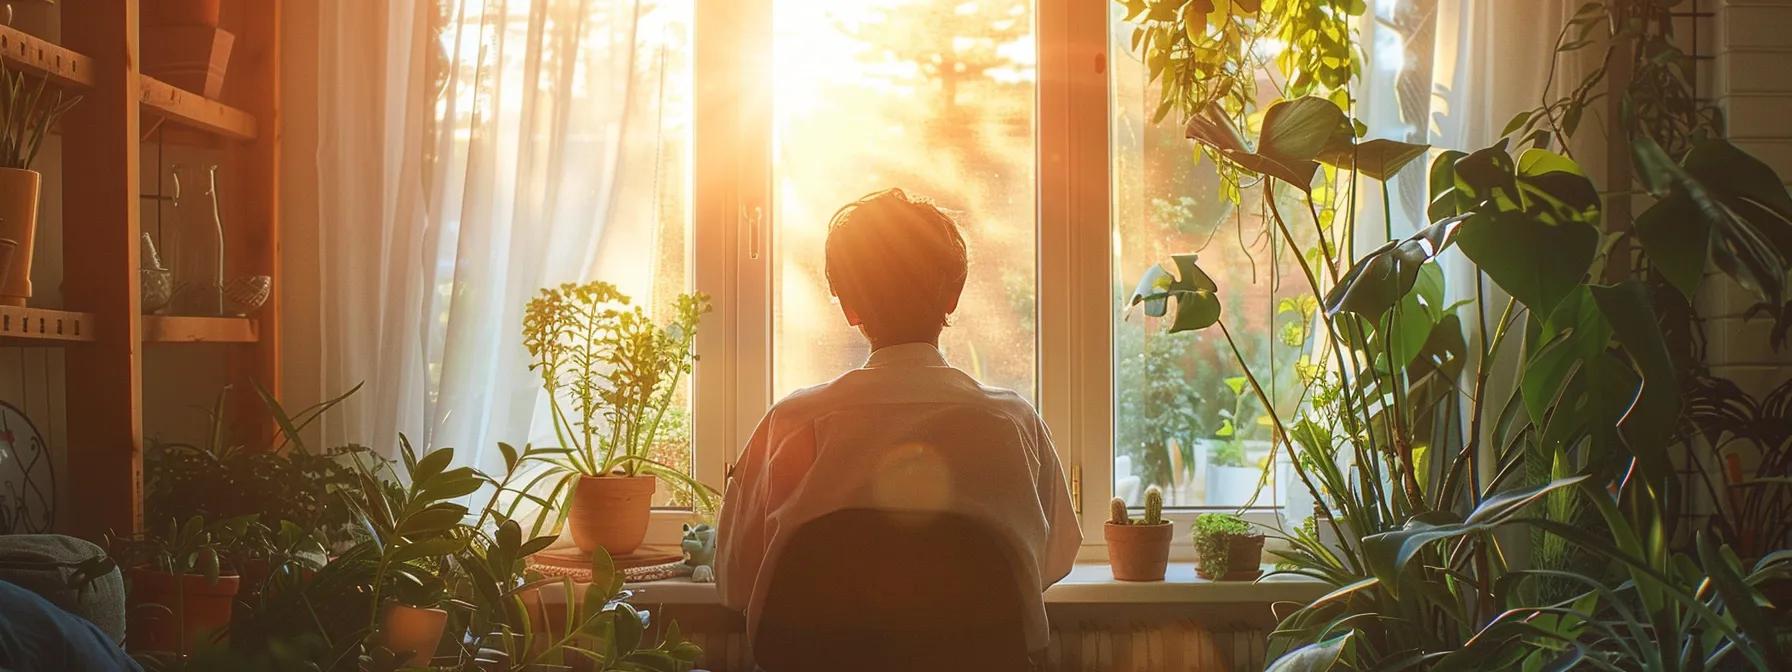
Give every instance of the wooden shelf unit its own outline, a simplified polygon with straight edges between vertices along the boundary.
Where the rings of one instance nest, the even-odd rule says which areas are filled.
[[[141,72],[140,37],[164,37],[138,25],[154,21],[147,0],[59,2],[61,34],[56,43],[14,27],[0,26],[0,56],[10,68],[45,78],[83,97],[61,122],[62,174],[46,173],[46,182],[62,180],[61,237],[68,252],[63,256],[62,300],[72,311],[0,307],[0,344],[63,345],[68,487],[81,496],[69,498],[55,530],[96,540],[109,531],[122,534],[143,529],[143,398],[190,393],[191,380],[144,375],[144,354],[152,345],[170,343],[217,343],[216,365],[232,386],[246,387],[250,381],[279,390],[278,162],[281,0],[223,0],[222,28],[237,36],[221,98],[212,100]],[[272,276],[276,293],[252,319],[140,315],[139,250],[146,194],[158,191],[161,151],[150,140],[166,145],[192,144],[221,167],[227,263],[232,273]],[[271,435],[272,424],[255,395],[238,395],[237,425],[259,421]]]
[[[259,341],[260,335],[258,324],[255,320],[243,317],[206,317],[145,315],[142,324],[142,340],[146,343],[253,343]]]

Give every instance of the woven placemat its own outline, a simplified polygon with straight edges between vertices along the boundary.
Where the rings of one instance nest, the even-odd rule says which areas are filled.
[[[632,582],[648,581],[689,575],[691,567],[685,566],[680,553],[643,548],[634,552],[613,558],[616,566],[623,571],[626,580]],[[528,560],[531,567],[546,577],[561,578],[570,578],[576,582],[589,582],[591,577],[591,556],[575,547],[556,549],[548,549],[530,556]]]

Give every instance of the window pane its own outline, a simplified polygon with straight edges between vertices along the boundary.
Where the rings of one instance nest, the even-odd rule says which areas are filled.
[[[1251,371],[1257,375],[1284,420],[1307,399],[1296,369],[1316,302],[1271,213],[1266,189],[1244,182],[1234,202],[1210,159],[1197,156],[1176,115],[1151,123],[1160,98],[1131,42],[1134,25],[1123,21],[1124,8],[1114,4],[1110,23],[1112,216],[1115,274],[1112,298],[1119,316],[1141,272],[1173,253],[1195,252],[1221,289],[1223,318]],[[1218,329],[1170,336],[1153,320],[1135,312],[1115,322],[1115,407],[1114,492],[1132,503],[1141,503],[1146,486],[1159,485],[1171,506],[1234,508],[1246,503],[1263,473],[1269,478],[1255,505],[1285,507],[1292,517],[1302,517],[1312,502],[1283,453],[1270,457],[1270,430],[1230,348]],[[1372,17],[1356,25],[1367,63],[1352,90],[1352,115],[1369,126],[1368,136],[1425,143],[1431,121],[1435,13],[1410,0],[1377,0]],[[1309,211],[1306,197],[1284,192],[1272,196],[1299,250],[1317,248],[1315,215],[1336,221],[1333,208],[1348,208],[1346,190],[1315,188],[1316,208]],[[1424,219],[1425,171],[1411,167],[1386,184],[1393,231],[1400,236]],[[1385,228],[1361,227],[1342,252],[1369,250],[1386,239]],[[1255,88],[1259,113],[1274,102],[1281,87],[1260,69]],[[1273,64],[1279,41],[1257,43],[1258,57]],[[1381,216],[1383,199],[1372,196],[1362,206]],[[1345,234],[1327,229],[1334,241]]]
[[[970,275],[958,310],[940,343],[950,361],[988,384],[1007,387],[1033,399],[1035,382],[1035,267],[1036,225],[1034,147],[1035,58],[1030,0],[839,0],[824,4],[790,0],[774,2],[775,231],[775,395],[825,381],[864,362],[868,349],[858,334],[846,325],[825,284],[823,247],[828,220],[837,208],[868,193],[892,187],[929,197],[959,221],[970,250]]]
[[[471,287],[456,273],[468,266],[466,249],[489,243],[500,246],[529,230],[547,231],[573,279],[611,282],[661,324],[672,319],[675,297],[691,290],[690,144],[692,129],[692,0],[644,0],[622,12],[614,2],[567,8],[553,2],[443,1],[438,3],[436,55],[429,61],[437,87],[431,169],[447,192],[437,200],[455,206],[436,214],[442,221],[438,286],[433,300],[444,324],[455,303],[497,297],[498,287]],[[691,407],[688,378],[679,386],[650,455],[689,474],[692,466]],[[538,446],[556,445],[550,408],[544,393],[534,408],[529,440]],[[496,174],[541,177],[516,183],[497,177],[489,184],[464,178],[469,165],[486,160],[502,166]],[[517,217],[551,218],[554,226],[506,227],[471,215],[491,211],[515,212]],[[680,485],[663,481],[656,493],[656,506],[689,507],[692,495]],[[437,329],[429,341],[432,382],[443,375],[446,336]],[[545,100],[565,97],[566,118],[522,115],[519,110],[559,109]],[[540,41],[537,51],[492,48],[494,44],[525,45]],[[631,92],[626,106],[610,104],[620,90]],[[497,241],[468,238],[483,230]],[[702,328],[721,328],[712,318]],[[482,225],[461,227],[462,218]],[[610,184],[607,193],[589,187]]]
[[[1219,329],[1169,335],[1161,322],[1125,305],[1142,271],[1176,253],[1195,252],[1221,289],[1224,321],[1280,410],[1297,403],[1299,391],[1291,374],[1300,353],[1293,339],[1306,324],[1282,300],[1299,298],[1306,283],[1272,230],[1262,188],[1245,184],[1237,206],[1222,193],[1224,184],[1210,159],[1194,160],[1195,149],[1175,115],[1155,124],[1150,119],[1158,105],[1157,86],[1148,82],[1147,68],[1130,47],[1132,27],[1117,12],[1111,23],[1111,139],[1113,262],[1115,426],[1113,493],[1138,506],[1148,485],[1163,488],[1168,506],[1238,508],[1249,501],[1271,456],[1267,419]],[[1294,476],[1280,453],[1268,485],[1256,499],[1255,506],[1282,506],[1290,504],[1274,483]],[[1283,198],[1282,212],[1302,236],[1313,230],[1303,204]],[[1272,97],[1276,87],[1260,81],[1259,92]],[[1268,378],[1271,368],[1282,378]]]

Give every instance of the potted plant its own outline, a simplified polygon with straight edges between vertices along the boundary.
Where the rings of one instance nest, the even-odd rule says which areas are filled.
[[[0,239],[16,241],[18,247],[4,276],[0,278],[0,305],[23,306],[31,295],[31,266],[42,174],[31,169],[46,137],[57,120],[79,101],[79,97],[65,99],[59,89],[49,98],[44,97],[48,79],[39,78],[35,85],[28,83],[24,74],[0,66]]]
[[[1162,518],[1163,496],[1159,487],[1153,486],[1146,489],[1144,518],[1137,521],[1131,520],[1125,500],[1114,498],[1111,502],[1111,518],[1104,526],[1104,536],[1107,543],[1110,568],[1115,579],[1125,581],[1160,581],[1164,579],[1173,532],[1173,525]]]
[[[1211,580],[1240,581],[1254,580],[1260,576],[1264,535],[1252,532],[1250,525],[1237,515],[1224,513],[1207,513],[1196,517],[1192,534],[1197,555],[1197,572],[1200,577]]]
[[[706,294],[681,295],[675,301],[673,318],[665,326],[655,324],[641,307],[631,305],[629,298],[608,282],[592,282],[545,289],[526,306],[522,338],[550,401],[554,430],[560,446],[529,451],[524,460],[546,463],[562,476],[549,499],[567,495],[566,516],[574,542],[586,553],[602,546],[612,557],[631,553],[643,542],[658,480],[675,482],[696,494],[700,508],[710,507],[714,493],[683,472],[651,457],[660,435],[670,429],[665,422],[684,376],[691,373],[695,359],[692,349],[699,319],[710,309]]]
[[[182,523],[171,518],[163,532],[136,539],[109,540],[110,553],[129,568],[128,619],[129,646],[134,650],[186,653],[204,645],[230,624],[241,579],[225,562],[231,545],[254,520],[245,517],[208,524],[203,517],[195,516]]]
[[[1242,376],[1226,378],[1225,383],[1234,395],[1233,409],[1221,411],[1220,427],[1214,432],[1214,438],[1203,441],[1207,452],[1204,504],[1216,507],[1241,507],[1252,501],[1256,494],[1262,471],[1249,465],[1247,458],[1245,430],[1251,416],[1249,407],[1252,397],[1245,388],[1246,379]]]

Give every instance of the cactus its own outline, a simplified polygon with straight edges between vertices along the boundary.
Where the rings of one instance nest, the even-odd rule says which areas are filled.
[[[1118,525],[1127,525],[1131,523],[1126,504],[1121,498],[1115,497],[1110,502],[1110,523]]]
[[[1163,496],[1160,488],[1154,485],[1146,489],[1145,513],[1143,524],[1150,525],[1158,525],[1164,522],[1162,515],[1163,509]]]

